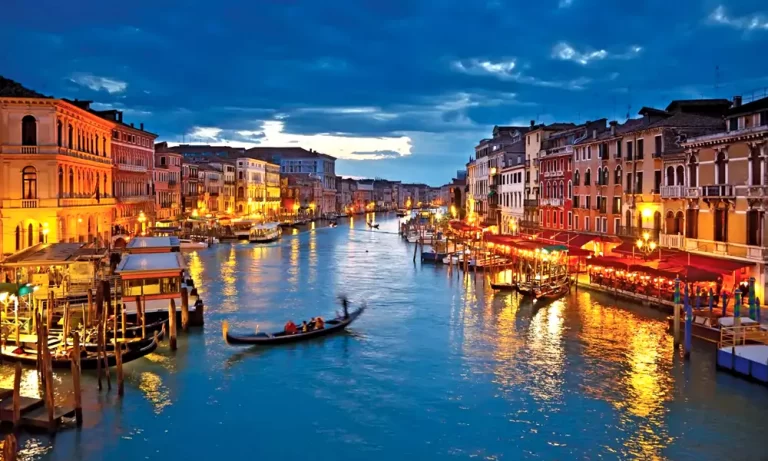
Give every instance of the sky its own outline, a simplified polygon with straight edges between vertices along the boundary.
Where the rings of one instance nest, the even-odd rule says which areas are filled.
[[[606,119],[623,121],[644,106],[664,107],[673,99],[764,95],[768,86],[768,4],[761,0],[655,0],[633,1],[564,0],[513,1],[495,0],[337,0],[333,1],[265,0],[215,2],[182,0],[112,2],[81,0],[76,2],[5,0],[0,21],[0,73],[36,91],[52,96],[92,100],[96,109],[123,109],[125,122],[143,123],[163,141],[244,146],[302,146],[338,157],[337,174],[384,178],[440,185],[448,182],[467,162],[479,140],[490,136],[494,126]]]

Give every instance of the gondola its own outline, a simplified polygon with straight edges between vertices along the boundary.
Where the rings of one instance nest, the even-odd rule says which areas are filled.
[[[338,224],[337,221],[334,220],[329,223],[329,227],[333,228],[337,227]]]
[[[375,229],[379,229],[379,224],[373,224],[369,222],[367,224],[370,228]]]
[[[309,331],[305,333],[286,334],[284,330],[270,334],[262,332],[253,334],[239,335],[230,334],[228,330],[228,323],[225,321],[223,325],[223,336],[228,345],[274,345],[298,342],[328,335],[342,331],[356,319],[360,316],[365,309],[365,306],[349,313],[348,319],[340,318],[326,321],[323,329]]]
[[[123,351],[122,356],[122,360],[123,364],[130,362],[145,356],[153,352],[157,347],[157,343],[153,337],[142,341],[127,343],[127,350]],[[0,357],[2,361],[11,362],[17,362],[28,365],[36,365],[37,359],[37,352],[33,350],[23,349],[21,353],[17,352],[18,348],[14,346],[4,346],[0,352]],[[81,370],[96,370],[98,361],[95,355],[88,354],[80,358]],[[52,367],[58,369],[71,369],[71,363],[69,357],[57,357],[51,359]],[[115,366],[116,360],[114,353],[107,355],[108,366],[111,367]]]
[[[519,288],[516,282],[513,282],[508,284],[506,283],[491,283],[491,287],[493,290],[504,291],[515,291]]]
[[[566,294],[568,290],[568,284],[562,284],[562,285],[543,287],[545,288],[534,290],[534,300],[541,302],[549,302],[554,301],[558,299]]]
[[[156,332],[161,333],[164,329],[169,320],[165,318],[166,319],[158,320],[152,323],[148,323],[145,327],[146,335],[151,336]],[[133,324],[125,327],[125,338],[137,338],[141,336],[142,332],[141,325]],[[107,338],[112,339],[115,333],[111,330],[107,330]],[[118,338],[123,338],[122,330],[119,326],[118,329]],[[108,325],[112,326],[113,319],[108,320]]]

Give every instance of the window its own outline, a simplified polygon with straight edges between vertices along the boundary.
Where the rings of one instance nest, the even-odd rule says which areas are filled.
[[[600,232],[601,230],[601,220],[599,217],[595,217],[595,228],[594,228],[596,232]]]
[[[27,243],[28,247],[31,247],[34,243],[33,225],[30,223],[27,228]]]
[[[621,185],[622,183],[622,170],[620,165],[618,165],[615,170],[614,181],[616,185]]]
[[[660,193],[660,189],[662,181],[662,177],[661,170],[655,170],[654,173],[654,188],[653,193],[657,193],[656,194]]]
[[[585,173],[584,181],[584,185],[587,186],[591,185],[591,173],[590,169],[587,169]]]
[[[679,165],[676,169],[676,183],[681,186],[685,184],[684,173],[684,169],[682,165]]]
[[[568,185],[567,194],[567,198],[570,199],[572,198],[572,181],[569,180]]]
[[[613,198],[612,211],[613,214],[620,214],[621,210],[621,197],[619,196],[614,196]],[[620,218],[615,218],[618,219]]]
[[[768,125],[768,109],[767,111],[763,111],[759,114],[760,126],[764,126]]]
[[[616,151],[615,158],[617,159],[621,159],[622,155],[622,142],[621,140],[617,140],[616,143]]]
[[[73,136],[73,127],[70,123],[68,126],[68,145],[69,149],[73,149],[73,141],[74,143]]]
[[[161,166],[165,166],[166,164],[166,157],[162,156],[160,158],[160,164]]]
[[[720,185],[727,184],[727,161],[726,154],[722,151],[717,154],[716,162],[715,160],[716,168],[716,184]]]
[[[632,187],[633,183],[632,178],[632,174],[631,172],[626,174],[626,178],[625,193],[632,193]]]
[[[721,242],[728,242],[728,210],[725,208],[717,208],[714,213],[714,240]]]
[[[562,210],[558,212],[559,216],[559,223],[560,227],[562,227],[564,223],[563,218],[563,212]]]
[[[628,141],[626,144],[626,159],[628,160],[632,160],[633,149],[633,145],[631,141]]]
[[[729,131],[734,131],[738,130],[738,117],[734,117],[734,118],[729,119]]]
[[[57,146],[62,147],[63,140],[62,135],[63,137],[63,125],[61,121],[57,119]]]
[[[22,146],[37,146],[37,133],[36,118],[30,115],[28,115],[22,118]]]
[[[584,217],[584,231],[587,231],[587,233],[590,229],[590,222],[589,217]]]
[[[591,155],[591,146],[587,146],[587,159],[590,160],[591,160],[592,156]]]
[[[637,147],[636,158],[639,160],[643,159],[644,155],[644,141],[643,139],[639,139],[638,141],[637,139]]]
[[[620,228],[620,218],[614,218],[614,223],[613,234],[617,234]]]
[[[585,204],[584,208],[586,209],[590,209],[591,207],[591,195],[586,195],[585,198]]]
[[[762,212],[758,210],[752,209],[747,212],[747,231],[746,229],[747,237],[747,245],[756,246],[762,246],[762,233],[761,224],[763,221]]]
[[[580,196],[576,195],[574,196],[573,197],[573,207],[575,208],[579,208]]]
[[[637,172],[636,175],[635,193],[640,194],[642,193],[643,187],[643,172]]]
[[[580,174],[578,170],[576,170],[574,174],[574,178],[573,181],[575,186],[580,186]]]
[[[751,185],[761,185],[762,181],[762,175],[761,168],[762,164],[758,149],[753,147],[751,150],[749,162],[750,162]]]
[[[654,139],[655,147],[655,155],[660,156],[662,152],[662,137],[661,135],[657,135]]]
[[[672,186],[674,185],[675,177],[675,172],[673,167],[672,166],[668,166],[666,170],[666,178],[667,176],[666,185],[668,186]]]
[[[688,177],[688,183],[690,187],[697,187],[698,165],[695,157],[691,156],[689,160],[688,166],[689,170]]]
[[[37,182],[36,169],[31,166],[26,166],[22,171],[22,199],[37,199]]]

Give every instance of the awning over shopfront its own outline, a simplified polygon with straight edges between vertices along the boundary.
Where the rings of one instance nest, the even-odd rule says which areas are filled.
[[[688,253],[688,252],[683,253],[681,252],[672,259],[679,264],[684,265],[688,265],[711,272],[725,275],[729,275],[736,271],[740,270],[747,267],[752,267],[756,263],[719,257]]]

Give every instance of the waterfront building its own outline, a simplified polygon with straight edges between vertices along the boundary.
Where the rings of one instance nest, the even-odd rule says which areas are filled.
[[[276,219],[280,213],[281,201],[281,179],[280,166],[276,164],[267,162],[265,166],[265,173],[266,192],[263,209],[264,214],[270,219]],[[324,197],[327,197],[327,191],[324,190]]]
[[[574,149],[574,157],[573,190],[567,194],[572,196],[572,207],[573,219],[568,218],[570,228],[584,232],[606,233],[612,235],[618,235],[621,229],[622,205],[624,200],[622,185],[624,181],[623,168],[623,158],[621,154],[622,136],[637,127],[640,120],[629,120],[620,125],[615,121],[611,121],[607,130],[594,130],[584,139],[577,143]]]
[[[373,180],[358,180],[353,195],[354,211],[357,213],[362,213],[366,211],[373,211],[375,207],[375,204],[373,200],[374,196]]]
[[[568,130],[576,127],[576,125],[569,123],[556,123],[548,125],[538,125],[532,120],[529,128],[525,135],[525,165],[526,169],[525,178],[524,218],[521,223],[521,227],[532,228],[537,228],[540,222],[539,203],[540,192],[539,181],[539,157],[545,153],[545,141],[554,133],[564,130]]]
[[[273,164],[279,165],[279,174],[302,174],[319,179],[322,186],[322,197],[318,198],[316,205],[318,214],[325,214],[334,212],[336,208],[336,182],[335,165],[336,157],[297,147],[254,147],[246,151],[246,156],[261,159]],[[279,191],[279,177],[277,181]]]
[[[357,181],[353,179],[337,177],[338,204],[337,205],[339,212],[352,213],[354,212],[354,195],[357,189]]]
[[[539,224],[545,228],[563,230],[572,228],[577,229],[582,227],[573,222],[573,189],[575,180],[580,175],[574,175],[574,145],[579,143],[591,136],[596,137],[598,133],[605,130],[606,119],[602,119],[571,128],[564,129],[550,133],[542,144],[542,150],[539,154],[539,165],[538,169],[540,181],[539,218]],[[593,203],[589,196],[581,206],[601,211],[605,205],[601,197]],[[593,181],[597,181],[597,176],[593,177],[592,170],[587,167],[583,179],[585,186],[590,187]],[[601,232],[603,220],[599,220],[594,229],[597,232]],[[592,229],[589,223],[585,221],[583,229],[587,231]],[[584,152],[592,156],[591,148]]]
[[[217,202],[218,202],[218,209],[220,214],[232,215],[235,209],[236,162],[219,158],[210,161],[209,165],[221,174],[221,187]]]
[[[154,174],[156,219],[155,226],[167,225],[178,221],[181,214],[181,182],[182,156],[179,154],[170,150],[158,150],[156,145]]]
[[[198,163],[198,179],[202,189],[202,195],[201,199],[202,205],[197,213],[204,216],[211,214],[212,216],[220,212],[224,212],[221,198],[223,187],[223,173],[209,163]]]
[[[0,79],[0,245],[3,254],[9,254],[43,242],[84,242],[95,241],[108,242],[111,232],[115,199],[112,193],[112,132],[115,124],[90,111],[88,103],[47,97],[24,88],[10,80]]]
[[[665,218],[660,242],[662,246],[683,249],[693,253],[710,254],[729,258],[716,263],[736,268],[743,261],[742,280],[754,275],[759,298],[765,300],[767,278],[768,252],[766,248],[766,207],[768,200],[768,98],[759,99],[743,105],[740,97],[735,97],[733,106],[725,113],[725,127],[716,133],[687,137],[682,144],[682,153],[674,146],[675,156],[667,156],[667,148],[663,149],[665,184],[662,190]]]
[[[514,164],[506,166],[501,172],[500,196],[502,205],[501,212],[501,219],[500,232],[506,234],[516,235],[519,231],[520,222],[524,219],[525,180],[525,161],[519,161]]]
[[[189,162],[182,158],[182,169],[181,176],[182,180],[181,189],[181,214],[187,218],[192,212],[192,211],[198,209],[200,205],[199,200],[201,187],[199,181],[199,172],[197,164]]]
[[[677,100],[670,103],[665,110],[643,107],[639,113],[642,117],[635,125],[632,130],[622,135],[623,172],[625,176],[624,189],[624,199],[622,204],[623,224],[617,235],[636,239],[647,232],[654,241],[658,242],[662,227],[662,199],[661,195],[662,175],[665,158],[669,158],[669,166],[673,166],[673,159],[680,159],[683,148],[680,143],[685,139],[715,133],[724,130],[723,116],[731,105],[729,100],[722,99],[706,100]]]
[[[245,157],[241,157],[236,160],[237,188],[235,201],[237,214],[242,215],[246,215],[258,212],[262,212],[264,207],[258,205],[264,203],[266,199],[266,161]]]
[[[282,206],[287,214],[300,214],[304,216],[311,217],[319,216],[320,211],[318,205],[322,200],[324,195],[323,184],[321,180],[317,177],[298,173],[290,173],[281,175],[284,181],[285,187],[285,199]]]
[[[155,196],[153,192],[154,144],[157,135],[144,130],[143,122],[136,128],[123,122],[123,112],[115,110],[95,112],[100,116],[114,123],[112,135],[113,183],[113,194],[117,200],[113,216],[114,234],[119,235],[125,233],[138,234],[146,230],[147,223],[156,222],[155,209]]]

